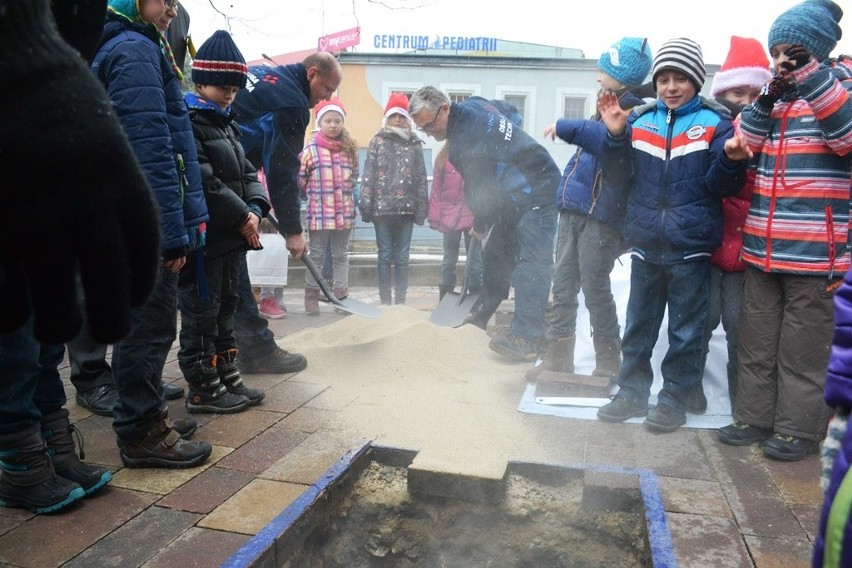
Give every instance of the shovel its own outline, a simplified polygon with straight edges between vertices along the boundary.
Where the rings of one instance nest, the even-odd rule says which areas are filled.
[[[465,262],[464,275],[460,293],[452,292],[447,292],[431,315],[430,322],[442,327],[458,327],[464,324],[466,318],[479,296],[478,294],[469,294],[469,287],[471,267],[475,253],[481,245],[479,239],[473,239]]]
[[[321,274],[312,260],[307,254],[303,254],[301,259],[319,285],[320,288],[330,303],[334,304],[335,308],[349,313],[375,319],[377,319],[383,314],[378,307],[350,298],[339,299],[334,296]]]

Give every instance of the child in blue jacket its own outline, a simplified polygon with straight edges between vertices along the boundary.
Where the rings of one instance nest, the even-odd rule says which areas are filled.
[[[735,136],[728,113],[722,107],[697,96],[706,77],[700,45],[689,39],[679,38],[665,42],[655,58],[652,73],[658,99],[627,114],[619,105],[615,95],[607,92],[600,97],[598,107],[609,134],[604,155],[604,173],[614,182],[627,179],[630,183],[624,232],[632,247],[631,285],[622,350],[623,361],[618,377],[619,390],[612,402],[599,409],[597,417],[606,422],[620,422],[633,417],[646,416],[645,425],[652,430],[671,433],[685,423],[687,398],[702,378],[702,343],[709,292],[710,255],[721,243],[722,227],[721,197],[737,193],[745,181],[746,160],[751,154],[741,136]],[[667,306],[669,321],[669,348],[662,363],[664,385],[655,408],[649,413],[648,404],[653,377],[650,359]]]

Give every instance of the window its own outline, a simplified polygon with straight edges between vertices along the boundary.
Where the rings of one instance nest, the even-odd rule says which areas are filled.
[[[525,126],[528,122],[527,103],[527,99],[526,95],[516,94],[518,95],[504,95],[503,100],[511,104],[517,108],[521,115],[523,119],[523,123]]]
[[[450,91],[447,93],[451,102],[458,103],[462,102],[474,94],[474,93],[467,91]]]
[[[565,96],[563,100],[563,109],[562,116],[565,118],[579,119],[588,118],[586,108],[587,97],[569,96]]]
[[[513,105],[519,112],[523,120],[522,125],[523,129],[527,132],[532,132],[536,130],[536,125],[534,124],[536,112],[536,88],[522,85],[497,85],[495,95],[496,99],[503,100]]]

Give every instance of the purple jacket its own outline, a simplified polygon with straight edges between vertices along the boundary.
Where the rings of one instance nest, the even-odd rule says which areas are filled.
[[[826,491],[814,553],[813,566],[823,567],[824,558],[830,561],[824,566],[835,566],[839,567],[852,566],[852,523],[848,514],[843,514],[829,522],[830,514],[833,508],[840,512],[852,506],[852,494],[848,491],[838,491],[849,470],[852,459],[852,428],[846,428],[830,476],[829,484]],[[826,381],[824,397],[827,404],[835,410],[852,408],[852,270],[846,273],[845,281],[834,295],[835,320],[836,324]],[[832,545],[826,547],[826,532],[843,536]]]
[[[463,190],[464,184],[462,176],[449,160],[445,160],[443,168],[435,171],[429,202],[428,215],[427,219],[431,228],[441,232],[458,231],[467,231],[471,229],[473,221],[473,215],[465,202]]]

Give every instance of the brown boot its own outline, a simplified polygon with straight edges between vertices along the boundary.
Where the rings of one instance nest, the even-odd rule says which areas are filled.
[[[596,376],[608,378],[612,385],[617,378],[620,370],[621,358],[621,341],[619,337],[609,337],[593,334],[593,341],[596,357],[596,366],[592,374]]]
[[[336,285],[333,289],[333,294],[338,300],[342,300],[348,298],[348,286],[338,287]]]
[[[525,376],[528,381],[534,382],[543,371],[551,371],[565,373],[574,373],[574,356],[576,337],[573,333],[572,335],[552,341],[543,355],[541,364],[528,370]]]
[[[305,290],[305,313],[308,315],[319,315],[320,312],[319,305],[320,288],[306,287]]]

